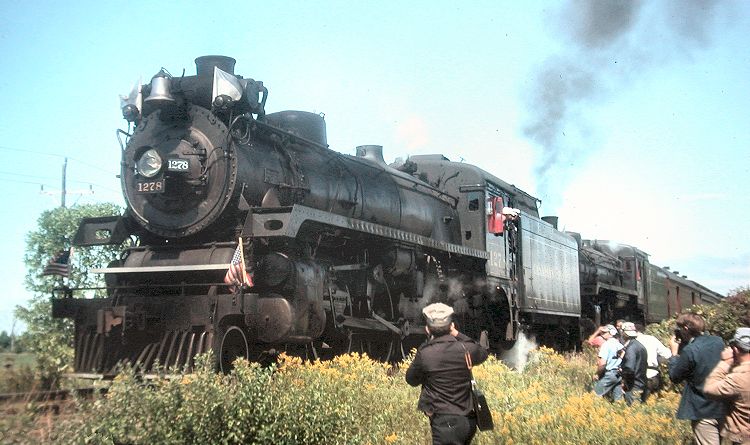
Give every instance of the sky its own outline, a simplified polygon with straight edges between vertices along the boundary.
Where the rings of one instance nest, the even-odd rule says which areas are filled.
[[[127,94],[139,77],[144,83],[164,66],[173,74],[195,74],[194,58],[215,53],[236,58],[235,73],[261,81],[269,90],[267,112],[290,109],[325,113],[330,148],[351,155],[357,145],[382,144],[386,161],[418,154],[441,153],[453,160],[474,164],[541,199],[540,214],[560,216],[560,229],[579,232],[584,238],[613,240],[635,246],[651,255],[652,264],[667,266],[720,293],[750,284],[750,237],[745,233],[750,219],[750,50],[747,44],[750,27],[750,2],[581,0],[568,2],[426,1],[397,2],[297,1],[188,2],[88,1],[67,2],[6,0],[0,3],[0,188],[0,231],[5,237],[0,274],[6,290],[0,298],[0,330],[11,331],[14,307],[31,297],[24,287],[25,235],[36,228],[40,213],[60,205],[61,172],[67,157],[67,205],[106,201],[124,205],[118,179],[120,149],[114,131],[126,127],[119,108],[119,94]]]

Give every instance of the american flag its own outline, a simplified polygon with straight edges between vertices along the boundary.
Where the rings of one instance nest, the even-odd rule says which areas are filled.
[[[229,290],[236,293],[237,287],[235,286],[240,285],[253,286],[252,279],[245,267],[242,242],[240,241],[231,260],[228,270],[224,278],[224,282],[229,285]]]
[[[42,275],[56,275],[68,278],[70,271],[72,248],[65,250],[59,251],[48,263],[43,270]]]

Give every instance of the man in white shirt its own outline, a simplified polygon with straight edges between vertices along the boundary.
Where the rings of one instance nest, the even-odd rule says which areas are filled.
[[[634,323],[638,333],[636,340],[640,342],[646,348],[647,354],[647,378],[648,380],[647,389],[650,394],[658,391],[662,388],[662,381],[661,374],[659,370],[659,363],[660,359],[667,361],[672,355],[670,349],[663,344],[653,335],[645,334],[643,325],[639,323]]]

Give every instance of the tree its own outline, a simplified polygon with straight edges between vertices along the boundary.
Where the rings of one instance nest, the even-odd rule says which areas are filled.
[[[746,326],[750,326],[750,287],[745,286],[732,290],[727,297],[714,307],[709,308],[710,315],[707,319],[711,331],[721,336],[728,341],[733,337],[737,327]]]
[[[4,330],[0,332],[0,352],[9,351],[10,349],[11,342],[11,338],[7,331]]]
[[[51,298],[53,289],[65,285],[74,288],[103,287],[103,276],[85,273],[89,268],[106,266],[110,261],[117,258],[122,246],[100,246],[85,248],[76,248],[71,258],[71,270],[68,279],[57,276],[45,276],[41,274],[52,257],[62,250],[68,249],[81,219],[87,217],[116,215],[121,213],[121,207],[110,203],[75,206],[68,208],[63,207],[43,212],[39,217],[37,230],[27,233],[24,261],[27,267],[26,288],[34,294],[25,306],[16,306],[16,317],[26,323],[25,346],[37,354],[37,371],[43,387],[51,387],[55,385],[61,372],[73,361],[73,322],[68,319],[53,319],[51,315]],[[102,295],[104,291],[98,290],[83,294],[77,294],[73,297],[93,297]]]

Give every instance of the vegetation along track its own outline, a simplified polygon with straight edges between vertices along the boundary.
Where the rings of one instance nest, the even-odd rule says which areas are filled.
[[[60,389],[56,390],[6,393],[0,394],[0,415],[11,414],[20,410],[22,407],[32,403],[40,410],[50,412],[57,415],[61,410],[61,406],[77,399],[88,399],[93,397],[97,394],[101,394],[106,393],[107,388],[86,387],[75,389]]]

